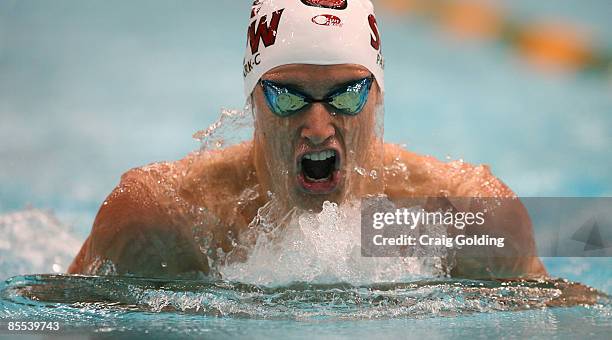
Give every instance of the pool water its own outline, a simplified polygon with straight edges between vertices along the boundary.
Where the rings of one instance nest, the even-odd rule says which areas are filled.
[[[350,281],[354,276],[337,275],[337,282],[300,283],[307,273],[291,273],[298,282],[276,282],[272,272],[262,282],[236,283],[240,267],[231,272],[233,281],[164,281],[133,278],[61,277],[89,231],[97,209],[126,169],[156,161],[177,159],[200,146],[190,136],[216,120],[221,107],[239,108],[243,106],[241,68],[244,28],[250,2],[217,2],[214,7],[202,1],[184,1],[180,7],[164,1],[105,1],[84,3],[65,0],[51,2],[9,1],[0,2],[0,156],[0,281],[0,337],[10,321],[60,321],[62,334],[132,335],[146,333],[166,338],[186,336],[255,338],[460,337],[509,337],[608,338],[612,327],[611,303],[605,293],[612,293],[612,258],[543,258],[550,275],[581,283],[577,284],[556,279],[544,282],[481,282],[413,277],[395,283]],[[386,60],[385,138],[418,152],[449,160],[462,158],[471,163],[485,163],[520,196],[612,196],[611,133],[604,127],[612,125],[612,82],[609,77],[535,73],[520,58],[494,43],[456,41],[437,28],[421,21],[380,14]],[[554,1],[499,1],[519,17],[537,19],[552,15],[591,28],[600,47],[610,49],[609,21],[610,1]]]
[[[158,336],[224,336],[239,337],[276,336],[307,337],[314,332],[318,336],[355,337],[381,335],[396,337],[423,335],[438,337],[468,335],[538,336],[580,334],[604,338],[610,331],[612,307],[609,297],[590,288],[562,280],[505,282],[499,281],[441,280],[418,281],[402,284],[395,283],[366,285],[294,283],[286,286],[268,287],[218,280],[183,281],[130,278],[47,275],[13,277],[0,286],[0,315],[2,319],[48,321],[60,322],[63,333],[124,334],[147,332]]]

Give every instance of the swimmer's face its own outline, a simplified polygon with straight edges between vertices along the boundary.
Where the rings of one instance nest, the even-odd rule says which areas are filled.
[[[376,152],[377,123],[376,114],[377,106],[380,102],[378,84],[374,81],[369,92],[365,105],[357,115],[351,116],[339,113],[337,109],[327,103],[315,102],[287,117],[281,117],[274,113],[269,106],[261,85],[255,88],[252,99],[255,112],[255,160],[258,177],[263,184],[291,206],[307,209],[318,210],[324,201],[341,202],[350,196],[358,196],[363,190],[363,176],[355,171],[356,166],[370,172],[372,159],[379,157],[380,149]],[[301,93],[315,99],[323,99],[349,84],[371,76],[370,72],[365,68],[357,65],[332,65],[328,66],[296,64],[277,67],[263,75],[262,79],[293,89],[297,89]]]

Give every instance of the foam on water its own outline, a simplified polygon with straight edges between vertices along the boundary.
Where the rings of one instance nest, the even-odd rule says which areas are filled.
[[[318,213],[298,211],[292,211],[281,225],[270,225],[271,221],[261,214],[267,214],[269,209],[260,209],[260,215],[251,226],[251,231],[257,233],[255,245],[248,251],[248,258],[243,262],[236,262],[218,267],[219,271],[223,279],[263,285],[283,285],[293,282],[330,283],[344,282],[354,284],[368,284],[380,282],[406,282],[425,277],[438,277],[444,275],[438,258],[419,258],[413,257],[397,258],[383,258],[363,257],[361,253],[361,239],[360,233],[361,217],[359,203],[355,202],[339,206],[335,203],[325,202],[322,211]]]
[[[60,222],[52,213],[36,209],[26,209],[26,210],[0,215],[0,279],[4,279],[15,275],[27,273],[64,273],[79,249],[81,242],[70,232],[70,228]]]

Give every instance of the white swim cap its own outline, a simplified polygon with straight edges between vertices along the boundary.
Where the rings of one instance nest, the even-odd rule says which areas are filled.
[[[357,64],[366,67],[375,77],[381,90],[384,91],[384,61],[381,51],[381,40],[372,5],[371,0],[255,0],[252,7],[251,16],[247,33],[247,43],[243,66],[244,88],[248,98],[263,74],[278,66],[297,63],[302,64],[329,65],[342,64]]]

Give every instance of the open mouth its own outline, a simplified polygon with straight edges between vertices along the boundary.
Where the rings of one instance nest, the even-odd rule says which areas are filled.
[[[302,188],[309,192],[318,193],[328,193],[334,190],[339,181],[340,158],[335,149],[327,149],[321,151],[311,152],[303,154],[298,161],[298,181]]]

